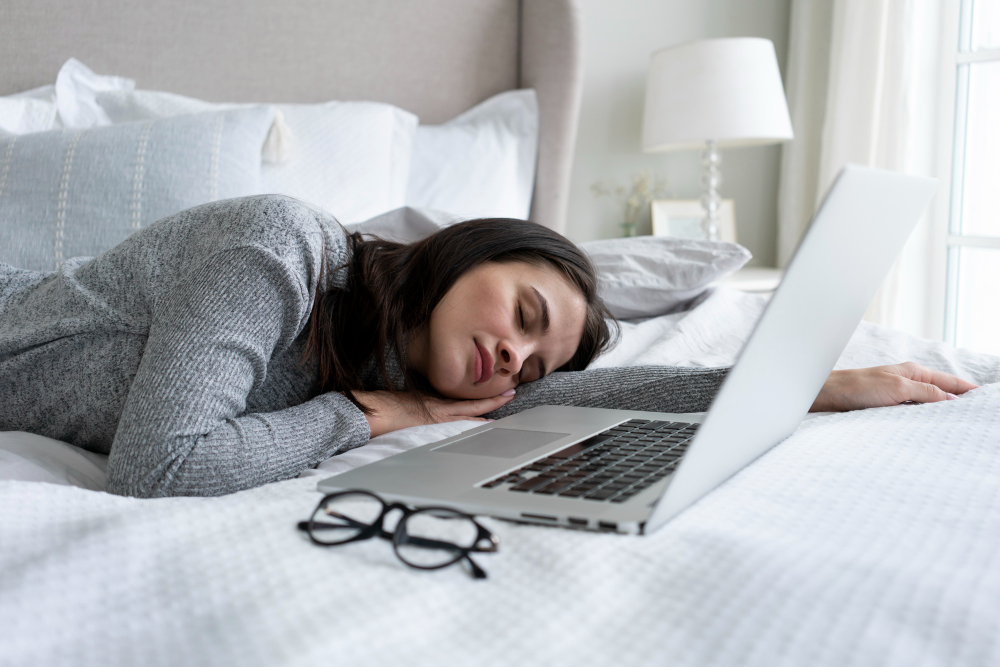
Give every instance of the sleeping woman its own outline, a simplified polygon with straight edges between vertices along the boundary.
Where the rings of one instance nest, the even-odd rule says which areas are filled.
[[[348,233],[327,213],[286,196],[266,195],[215,202],[184,211],[147,227],[96,258],[74,258],[50,274],[0,265],[0,430],[25,430],[109,455],[107,491],[143,497],[224,494],[291,477],[329,457],[366,443],[371,437],[419,424],[502,417],[543,403],[673,412],[706,411],[727,370],[656,367],[584,369],[614,339],[591,262],[573,243],[541,225],[513,220],[482,220],[456,224],[408,246]],[[974,387],[961,379],[909,364],[833,372],[814,401],[813,411],[835,411],[947,399]]]

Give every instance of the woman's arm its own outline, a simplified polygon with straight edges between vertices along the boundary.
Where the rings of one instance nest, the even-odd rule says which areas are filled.
[[[595,369],[581,372],[553,373],[539,380],[518,387],[516,399],[484,416],[491,418],[501,418],[543,404],[637,410],[678,413],[707,411],[729,368],[696,368],[652,366]],[[970,383],[949,374],[931,370],[911,362],[891,366],[835,371],[828,378],[811,407],[811,411],[843,411],[895,405],[905,402],[934,402],[949,399],[976,387]]]
[[[540,405],[561,405],[681,413],[706,411],[729,370],[725,368],[698,368],[655,366],[636,366],[594,369],[576,372],[556,372],[536,381],[518,386],[515,399],[484,416],[497,419]]]
[[[154,311],[146,347],[123,410],[109,458],[107,489],[113,493],[146,497],[176,495],[220,495],[293,476],[330,455],[368,441],[369,425],[361,411],[340,394],[328,393],[287,409],[264,414],[244,414],[247,395],[264,381],[270,358],[293,342],[309,308],[308,290],[301,279],[274,253],[262,247],[241,247],[220,251],[181,281]]]

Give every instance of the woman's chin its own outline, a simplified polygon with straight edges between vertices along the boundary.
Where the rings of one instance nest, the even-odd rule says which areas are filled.
[[[494,395],[488,387],[478,385],[470,384],[466,382],[440,386],[433,383],[432,384],[437,392],[446,397],[459,400],[467,400],[488,398]]]
[[[459,378],[451,377],[443,378],[439,376],[434,378],[433,374],[428,379],[431,386],[441,395],[449,398],[458,399],[466,399],[476,397],[475,393],[476,389],[475,385],[470,384],[468,378]]]
[[[466,386],[460,386],[446,390],[438,390],[442,395],[452,399],[463,400],[479,399],[488,397],[481,388]]]

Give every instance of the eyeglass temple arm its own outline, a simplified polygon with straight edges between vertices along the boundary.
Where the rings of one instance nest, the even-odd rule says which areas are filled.
[[[354,525],[335,524],[316,521],[299,521],[296,529],[308,532],[311,523],[314,528],[335,529],[348,529],[355,530],[359,528],[370,528],[369,524],[355,521],[345,517],[344,520],[348,521]]]
[[[469,564],[471,572],[470,573],[474,579],[487,579],[487,574],[471,557],[467,552],[464,559]]]

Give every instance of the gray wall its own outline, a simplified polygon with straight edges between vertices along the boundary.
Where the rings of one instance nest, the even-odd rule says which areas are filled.
[[[672,198],[697,198],[700,193],[700,155],[697,151],[645,154],[640,149],[646,73],[650,54],[659,48],[686,41],[712,37],[755,36],[773,40],[784,76],[790,8],[790,0],[580,0],[583,17],[585,83],[570,193],[567,233],[576,242],[619,235],[620,210],[609,199],[596,199],[589,190],[593,181],[612,179],[629,184],[632,174],[645,169],[667,176]],[[776,225],[780,146],[723,150],[721,196],[734,199],[738,240],[754,254],[751,264],[773,266],[776,259]],[[640,233],[650,233],[648,210],[640,226]]]

